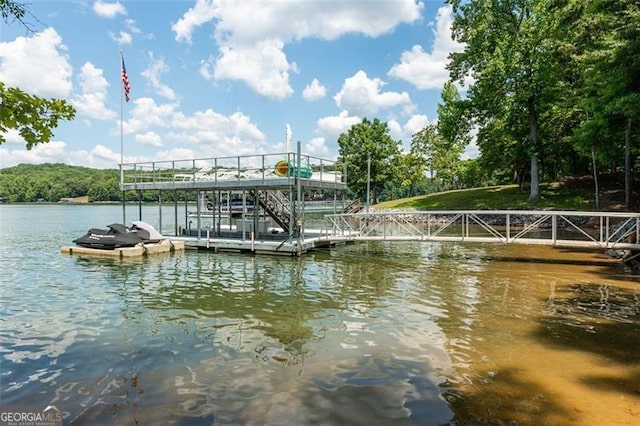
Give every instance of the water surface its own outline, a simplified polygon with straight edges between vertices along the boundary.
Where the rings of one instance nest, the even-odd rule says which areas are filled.
[[[192,252],[129,260],[100,259],[61,254],[59,249],[90,228],[121,220],[120,206],[0,205],[0,297],[0,405],[56,405],[64,414],[66,424],[311,424],[334,425],[545,424],[640,424],[640,281],[599,253],[578,253],[546,247],[412,243],[363,243],[295,258]],[[143,207],[143,219],[157,226],[158,207]],[[162,221],[173,226],[173,207]],[[137,216],[137,207],[127,217]]]

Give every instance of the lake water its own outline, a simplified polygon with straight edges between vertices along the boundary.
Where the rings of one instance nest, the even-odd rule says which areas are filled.
[[[122,221],[121,206],[1,205],[0,212],[0,405],[55,406],[63,412],[65,424],[288,425],[465,425],[469,424],[640,425],[640,278],[608,262],[602,253],[579,253],[547,247],[414,243],[361,243],[292,258],[191,251],[126,261],[65,255],[59,249],[92,228]],[[158,206],[144,207],[143,219],[158,227]],[[172,207],[163,220],[173,227]],[[137,218],[137,207],[132,207],[127,219]]]

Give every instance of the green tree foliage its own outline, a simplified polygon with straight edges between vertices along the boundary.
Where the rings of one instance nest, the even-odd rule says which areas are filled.
[[[574,28],[575,39],[582,41],[581,48],[577,53],[577,62],[581,71],[579,92],[582,117],[577,130],[576,147],[588,155],[591,151],[602,161],[612,163],[624,158],[625,182],[625,199],[627,208],[631,208],[631,172],[634,158],[640,157],[640,147],[631,141],[640,138],[640,6],[636,0],[598,0],[590,2],[586,5],[574,1],[568,2],[564,10],[580,18]]]
[[[0,169],[0,197],[6,198],[11,202],[34,202],[38,201],[57,202],[62,198],[88,196],[91,202],[121,202],[123,194],[119,187],[120,171],[115,169],[97,169],[61,164],[53,164],[48,163],[39,165],[29,164],[23,164],[8,168]],[[158,202],[158,191],[146,191],[142,194],[136,191],[126,191],[125,195],[127,202]],[[193,201],[197,198],[194,191],[165,191],[162,195],[162,202],[168,202],[189,200]]]
[[[554,40],[556,21],[554,15],[548,7],[550,0],[504,0],[500,1],[470,0],[449,0],[455,14],[453,29],[453,37],[466,46],[462,53],[453,53],[449,67],[452,79],[461,81],[468,77],[474,78],[468,93],[469,116],[479,128],[478,145],[483,150],[494,141],[497,129],[504,129],[513,146],[522,144],[530,160],[531,191],[529,196],[532,200],[539,197],[538,168],[540,157],[543,153],[541,137],[541,118],[554,99],[557,68]],[[500,121],[500,125],[495,127],[495,121]]]
[[[370,187],[373,203],[377,202],[379,192],[388,181],[401,185],[403,177],[400,173],[399,167],[401,162],[400,142],[393,140],[390,136],[387,124],[376,118],[372,122],[365,117],[361,122],[351,127],[348,132],[340,135],[338,139],[339,151],[339,162],[347,166],[348,180],[349,189],[358,197],[362,199],[366,198],[368,163],[370,159]]]
[[[0,81],[0,144],[5,143],[5,133],[10,129],[16,129],[25,141],[27,149],[31,149],[36,144],[49,142],[53,135],[53,129],[57,127],[60,120],[72,120],[75,115],[75,109],[64,100],[56,99],[47,99],[32,95],[16,87],[6,87],[4,83]],[[24,6],[11,0],[0,0],[0,14],[6,24],[11,19],[15,20],[29,28],[24,20],[28,13]]]
[[[531,180],[530,198],[535,199],[539,193],[538,176],[552,180],[566,175],[592,172],[597,179],[597,171],[615,173],[624,168],[627,209],[631,207],[632,169],[640,166],[640,125],[640,8],[637,0],[447,0],[454,10],[453,37],[465,45],[464,52],[451,54],[449,66],[452,81],[472,81],[463,100],[445,101],[444,106],[455,106],[446,110],[439,108],[440,121],[438,127],[440,136],[450,140],[447,131],[459,129],[464,120],[452,126],[452,117],[462,117],[477,130],[477,142],[481,155],[474,167],[481,167],[483,176],[502,183],[514,177],[524,188],[525,177]]]
[[[8,129],[16,129],[25,141],[27,149],[31,149],[36,144],[49,142],[53,135],[53,129],[57,127],[60,120],[73,120],[76,111],[66,101],[57,99],[46,99],[31,95],[17,88],[5,87],[4,83],[0,82],[0,144],[5,143],[5,134]]]
[[[444,145],[443,149],[449,152],[450,161],[454,162],[458,160],[471,140],[470,136],[471,124],[467,117],[468,102],[463,100],[453,82],[450,81],[445,83],[441,95],[442,102],[438,104],[437,111],[438,117],[437,130],[438,134],[442,137]]]
[[[40,200],[51,202],[56,202],[63,198],[68,198],[88,195],[91,201],[120,201],[122,193],[119,189],[119,171],[88,168],[61,164],[44,164],[38,165],[23,164],[0,170],[0,196],[6,198],[11,202],[34,202]]]
[[[441,149],[444,145],[443,139],[440,136],[436,125],[429,125],[412,136],[410,152],[414,157],[419,158],[424,165],[425,169],[430,173],[431,179],[436,172],[440,179],[445,172],[442,166],[443,162],[441,159]]]

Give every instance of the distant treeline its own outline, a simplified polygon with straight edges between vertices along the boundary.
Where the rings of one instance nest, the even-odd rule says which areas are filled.
[[[64,198],[72,198],[84,196],[88,196],[91,202],[122,201],[122,193],[119,188],[119,169],[94,169],[85,167],[46,163],[37,165],[31,164],[22,164],[8,168],[0,169],[0,197],[4,198],[11,202],[57,202]],[[153,191],[146,191],[143,195],[145,201],[157,201],[157,193]],[[137,200],[138,193],[131,191],[126,194],[127,200]],[[171,198],[174,194],[168,194],[167,198]]]
[[[122,200],[122,193],[119,187],[119,169],[98,169],[62,164],[44,164],[22,164],[8,168],[0,169],[0,198],[4,198],[9,202],[58,202],[62,199],[88,196],[90,202],[118,202]],[[389,182],[379,191],[379,201],[407,197],[435,192],[443,189],[435,180],[424,177],[418,182],[410,187],[402,187]],[[141,193],[134,191],[129,191],[125,194],[127,201],[136,201],[141,196],[143,202],[158,202],[158,191],[149,190]],[[163,191],[162,200],[168,202],[176,199],[194,201],[196,197],[193,192],[177,191]],[[348,190],[348,197],[355,196]],[[323,196],[320,192],[314,195]]]

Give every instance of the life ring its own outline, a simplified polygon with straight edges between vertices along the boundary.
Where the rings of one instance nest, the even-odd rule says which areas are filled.
[[[275,172],[277,176],[284,177],[288,176],[289,172],[289,165],[287,161],[283,160],[282,160],[275,164]]]
[[[206,206],[208,210],[212,210],[214,209],[214,205],[213,202],[209,201],[208,201],[206,205]]]

